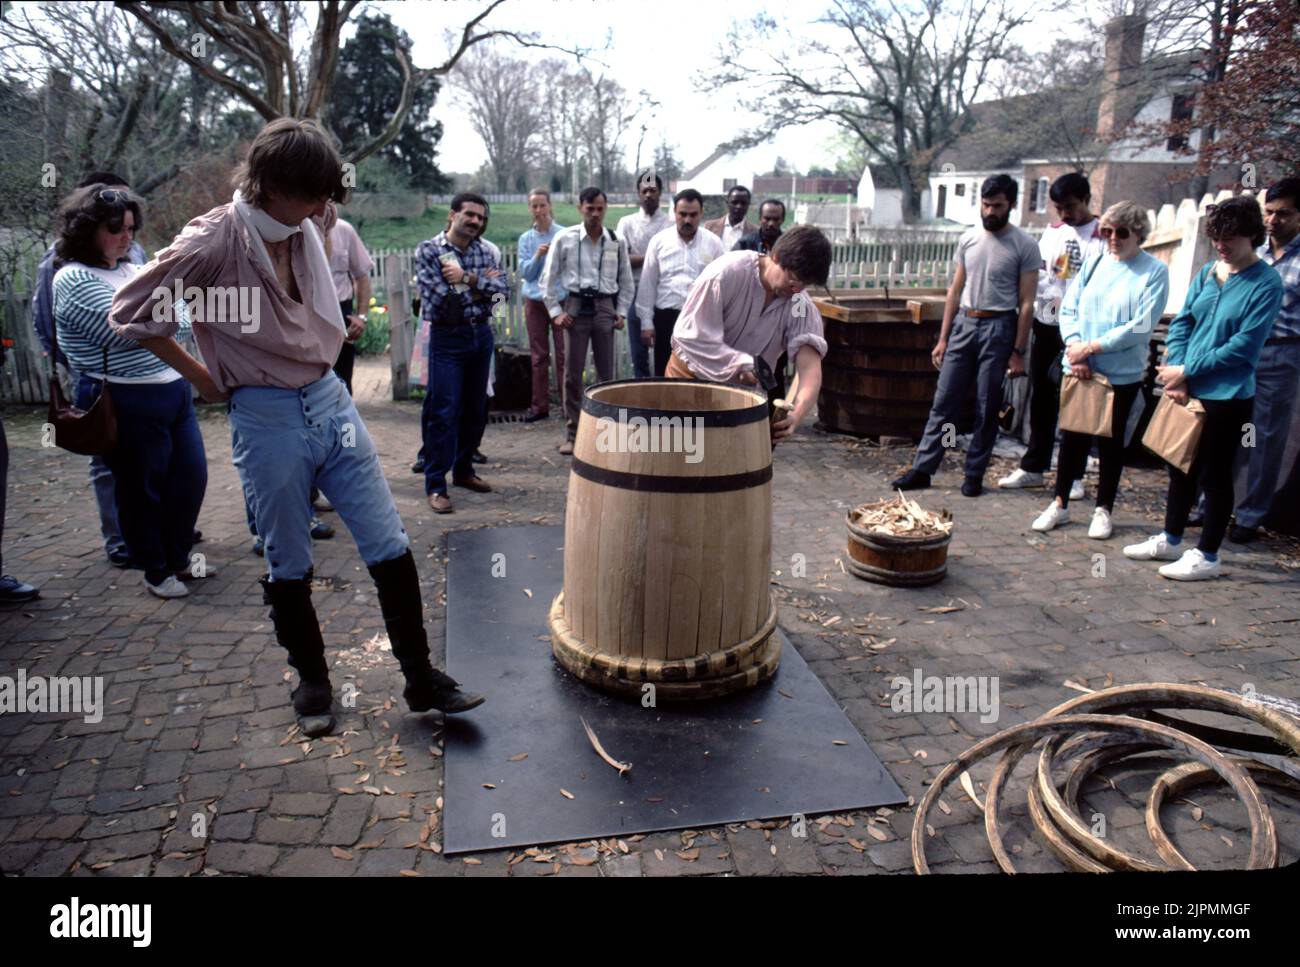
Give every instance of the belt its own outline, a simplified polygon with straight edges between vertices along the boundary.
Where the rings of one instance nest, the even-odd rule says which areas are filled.
[[[675,350],[671,352],[665,375],[671,378],[681,378],[698,379],[696,375]]]
[[[1003,310],[979,310],[962,307],[961,311],[970,318],[982,319],[987,318],[992,318],[1017,312],[1015,309]]]
[[[446,328],[457,328],[461,326],[468,326],[485,325],[490,322],[490,317],[481,319],[462,319],[456,322],[445,322],[439,319],[428,320],[433,327]]]

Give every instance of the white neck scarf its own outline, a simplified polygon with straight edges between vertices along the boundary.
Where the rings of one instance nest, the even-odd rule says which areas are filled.
[[[331,274],[321,234],[309,217],[297,226],[285,225],[262,210],[249,205],[236,190],[233,199],[233,210],[244,226],[256,255],[261,258],[271,275],[275,278],[275,269],[263,241],[280,242],[301,231],[304,238],[304,247],[313,296],[311,308],[317,314],[346,333],[346,328],[331,280]]]

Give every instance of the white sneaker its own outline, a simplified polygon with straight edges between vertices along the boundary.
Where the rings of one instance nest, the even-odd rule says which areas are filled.
[[[1210,579],[1218,576],[1221,570],[1221,561],[1209,561],[1199,549],[1193,548],[1186,551],[1176,562],[1159,567],[1159,573],[1166,578],[1183,581],[1193,581]]]
[[[1035,531],[1044,532],[1049,531],[1061,524],[1069,522],[1070,517],[1068,508],[1061,507],[1054,501],[1035,519],[1031,526]]]
[[[1041,473],[1029,472],[1018,468],[1006,477],[999,479],[998,484],[999,488],[1016,489],[1043,486],[1044,479]]]
[[[1089,539],[1105,540],[1111,537],[1113,530],[1110,513],[1104,507],[1098,507],[1094,511],[1088,532]]]
[[[1082,478],[1073,481],[1069,494],[1069,499],[1073,501],[1085,499],[1085,490]]]
[[[1125,546],[1123,552],[1126,557],[1136,560],[1158,560],[1173,561],[1178,560],[1181,554],[1181,545],[1175,546],[1169,545],[1163,532],[1139,543]]]
[[[166,599],[183,597],[189,595],[189,589],[173,575],[169,574],[163,581],[156,585],[150,583],[146,577],[144,582],[148,591],[158,597]]]

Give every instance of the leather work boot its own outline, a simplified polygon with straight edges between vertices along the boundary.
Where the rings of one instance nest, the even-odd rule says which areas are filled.
[[[368,568],[375,582],[393,654],[397,658],[407,682],[403,695],[412,712],[422,712],[437,709],[446,713],[463,712],[482,704],[486,698],[479,694],[460,691],[455,680],[431,666],[427,636],[423,624],[422,604],[418,576],[412,552],[408,549],[403,555]]]
[[[332,712],[332,690],[324,654],[324,645],[317,617],[311,602],[311,578],[275,581],[263,577],[264,602],[271,606],[270,614],[279,644],[289,653],[289,664],[298,671],[300,683],[292,692],[293,703],[303,734],[312,737],[330,733],[335,724]]]

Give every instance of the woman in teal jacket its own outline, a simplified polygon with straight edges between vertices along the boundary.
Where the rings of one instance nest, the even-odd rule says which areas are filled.
[[[1193,396],[1204,406],[1206,417],[1197,455],[1188,475],[1171,466],[1164,532],[1124,549],[1125,555],[1133,559],[1175,561],[1160,568],[1161,575],[1175,580],[1200,580],[1218,576],[1221,567],[1218,554],[1233,507],[1233,466],[1239,450],[1245,444],[1252,415],[1256,366],[1283,299],[1283,285],[1277,272],[1255,254],[1265,235],[1260,207],[1254,198],[1242,195],[1207,209],[1205,229],[1220,258],[1202,268],[1189,288],[1182,310],[1170,324],[1165,365],[1157,369],[1165,394],[1183,405]],[[1198,479],[1205,494],[1205,512],[1201,538],[1196,548],[1183,550],[1182,538]]]

